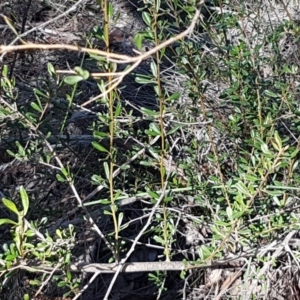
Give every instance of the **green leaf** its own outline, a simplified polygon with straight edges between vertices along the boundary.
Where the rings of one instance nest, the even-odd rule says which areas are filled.
[[[21,156],[25,156],[26,153],[24,147],[17,141],[16,140],[16,145],[18,148],[18,154]]]
[[[286,192],[281,190],[277,191],[272,191],[264,190],[264,192],[270,195],[275,197],[280,196]]]
[[[62,166],[61,171],[65,177],[68,177],[68,171],[64,166],[63,168]]]
[[[238,190],[239,191],[243,194],[248,196],[252,196],[251,195],[248,190],[244,183],[240,182],[238,182],[238,183],[234,185]]]
[[[30,243],[23,242],[24,249],[26,246],[26,248],[31,249],[35,249],[35,245],[34,245]],[[26,231],[26,235],[27,237],[27,233]]]
[[[93,174],[91,178],[93,183],[94,184],[100,185],[102,184],[104,180],[101,176],[94,174],[94,176]]]
[[[282,148],[282,141],[277,131],[276,131],[274,135],[275,140],[277,144],[280,149]]]
[[[71,253],[67,253],[65,257],[64,262],[65,264],[69,264],[71,259]],[[70,271],[69,270],[66,272],[70,272],[68,273],[67,274],[69,282],[72,278]],[[69,273],[69,277],[68,275]]]
[[[95,54],[91,53],[89,53],[89,56],[94,59],[98,61],[106,61],[106,58],[102,56],[99,56]],[[104,38],[102,37],[96,37],[102,40],[104,40]]]
[[[293,190],[300,191],[300,187],[285,186],[269,185],[265,187],[268,189],[280,189],[289,190]]]
[[[147,191],[148,195],[152,198],[156,200],[160,197],[159,196],[157,193],[151,191]]]
[[[233,220],[235,220],[241,217],[244,213],[244,211],[235,212],[237,211],[235,211],[232,216]]]
[[[145,133],[150,136],[158,136],[161,134],[159,133],[158,133],[152,130],[145,130]]]
[[[148,27],[151,27],[151,15],[149,13],[144,11],[142,14],[142,17],[144,21]]]
[[[165,100],[168,101],[176,100],[180,97],[180,93],[178,92],[173,93],[170,97],[169,97]]]
[[[63,281],[62,281],[58,283],[58,287],[65,287],[67,283]]]
[[[158,115],[158,113],[156,111],[152,110],[142,107],[141,109],[142,113],[148,116],[153,116],[157,117]]]
[[[7,224],[18,225],[18,223],[13,221],[13,220],[8,219],[6,218],[2,218],[4,219],[0,219],[0,225]]]
[[[121,211],[118,216],[118,227],[120,230],[120,226],[121,227],[124,215]]]
[[[7,255],[5,259],[7,263],[8,260],[10,262],[15,261],[18,256],[16,253],[15,254],[11,254]]]
[[[117,205],[113,204],[111,205],[110,206],[112,215],[113,214],[115,214],[118,210],[118,209]]]
[[[56,229],[56,235],[61,239],[63,239],[62,234],[60,229]]]
[[[66,181],[60,174],[56,174],[56,177],[59,182],[65,182]]]
[[[267,154],[271,154],[270,150],[268,148],[267,144],[263,143],[261,145],[261,149],[263,153]]]
[[[47,68],[49,73],[52,77],[56,76],[56,71],[53,65],[49,62],[48,61]]]
[[[155,92],[157,96],[160,96],[161,91],[160,90],[158,85],[156,85],[153,87]]]
[[[160,52],[160,59],[162,59],[165,53],[166,49],[166,47],[165,47],[161,49]]]
[[[23,300],[30,300],[30,298],[29,294],[25,294],[23,297]]]
[[[104,147],[98,143],[94,141],[93,140],[92,144],[94,148],[101,152],[109,153],[109,151]]]
[[[110,174],[109,167],[107,162],[104,162],[103,165],[106,176],[107,179],[110,180]]]
[[[164,240],[160,237],[158,236],[154,236],[153,238],[156,242],[162,244],[160,245],[164,245],[165,244]]]
[[[27,237],[31,237],[35,236],[35,231],[33,230],[29,230],[31,229],[27,230],[25,234]]]
[[[150,64],[150,66],[152,73],[155,78],[157,78],[157,67],[156,63],[152,61]]]
[[[182,125],[177,125],[166,134],[169,135],[170,135],[177,131],[181,128],[182,128]]]
[[[21,198],[24,211],[24,217],[27,213],[29,208],[29,199],[26,191],[22,185],[20,188],[20,194]]]
[[[77,66],[77,67],[74,68],[75,72],[79,75],[85,80],[86,80],[90,77],[90,73],[86,70],[82,69],[82,68]]]
[[[274,196],[273,199],[273,200],[277,206],[281,207],[281,204],[278,198],[279,197]]]
[[[299,162],[299,160],[296,160],[292,167],[293,172],[294,171],[298,168]]]
[[[143,76],[139,75],[141,76],[137,76],[135,79],[136,82],[140,84],[155,84],[156,82],[152,80],[149,76]]]
[[[273,140],[271,140],[271,142],[275,150],[279,151],[281,149],[277,146],[279,145]]]
[[[159,135],[161,134],[160,130],[156,123],[152,123],[149,125],[149,129],[153,130],[155,132]]]
[[[115,118],[118,118],[121,114],[122,110],[122,106],[121,102],[118,102],[117,106],[115,110]]]
[[[173,0],[173,4],[175,9],[176,12],[177,10],[178,4],[178,0]]]
[[[114,12],[114,8],[112,4],[112,3],[109,2],[108,5],[108,15],[110,19],[113,17]]]
[[[247,174],[244,175],[246,179],[252,182],[254,182],[258,181],[258,178],[254,176]]]
[[[144,35],[140,33],[136,34],[134,38],[134,42],[138,50],[141,50],[143,45],[143,43]]]
[[[265,90],[265,94],[270,97],[274,98],[278,98],[278,95],[275,93],[269,90]]]
[[[35,96],[39,96],[37,95],[44,97],[44,98],[48,98],[48,95],[47,95],[38,89],[36,88],[33,89],[33,90],[35,94]]]
[[[156,13],[158,13],[160,9],[161,4],[161,0],[156,0]]]
[[[31,107],[35,109],[36,110],[41,113],[42,111],[42,109],[34,102],[32,102],[31,105]]]
[[[232,220],[232,215],[233,213],[231,207],[228,206],[226,209],[226,212],[229,219]]]
[[[2,200],[3,204],[10,210],[16,214],[17,215],[21,214],[20,213],[17,208],[16,205],[10,200],[5,198],[3,199]]]
[[[22,243],[21,236],[22,235],[19,234],[15,235],[14,240],[16,244],[16,247],[19,253],[21,253],[22,249],[21,248]],[[11,253],[13,253],[12,248],[11,249]]]
[[[297,149],[295,150],[290,154],[290,158],[292,159],[293,158],[298,154],[299,150]]]
[[[41,284],[41,282],[37,280],[29,280],[29,284],[33,286],[40,286]]]
[[[71,76],[67,76],[64,78],[64,82],[69,85],[74,85],[79,82],[83,80],[83,77],[78,75],[69,75]]]
[[[101,199],[103,200],[98,200],[97,203],[99,203],[103,205],[107,205],[111,203],[111,201],[107,199]]]
[[[9,66],[5,65],[3,67],[2,73],[3,77],[8,77],[8,67]]]
[[[15,157],[16,157],[15,153],[14,153],[10,150],[6,150],[6,151],[10,156]]]
[[[215,225],[224,226],[226,227],[231,225],[230,221],[229,223],[223,222],[225,221],[214,220]]]
[[[146,161],[140,161],[140,165],[147,166],[153,166],[157,163]]]
[[[96,138],[102,139],[104,137],[108,137],[109,136],[108,133],[98,131],[94,130],[96,131],[93,131],[93,136]]]

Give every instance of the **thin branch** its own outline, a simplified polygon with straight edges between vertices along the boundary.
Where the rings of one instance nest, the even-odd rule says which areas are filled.
[[[50,273],[46,279],[46,280],[43,281],[40,287],[36,293],[35,292],[35,297],[36,297],[41,293],[43,289],[48,283],[51,279],[55,273],[61,265],[59,262],[53,269],[51,273]]]
[[[123,78],[138,66],[141,62],[162,49],[187,36],[191,34],[193,31],[197,21],[200,16],[200,4],[197,9],[190,25],[186,30],[176,36],[169,39],[146,52],[134,57],[102,51],[100,50],[77,46],[64,44],[53,44],[49,45],[41,44],[28,43],[24,45],[11,46],[1,45],[0,48],[0,53],[4,54],[10,52],[17,51],[38,49],[47,50],[51,50],[62,49],[74,51],[99,55],[107,58],[109,61],[122,64],[127,63],[135,63],[131,67],[121,73],[116,83],[115,83],[108,89],[100,95],[97,96],[82,104],[82,108],[83,107],[92,102],[106,95],[118,86],[121,82]],[[3,56],[3,54],[0,58],[0,62]]]
[[[152,210],[146,223],[137,236],[134,241],[126,255],[120,262],[113,277],[105,295],[104,300],[108,299],[114,284],[119,274],[122,270],[124,265],[129,258],[132,253],[134,252],[136,245],[142,236],[149,227],[152,221],[157,209],[163,200],[165,196],[168,183],[168,177],[170,176],[170,172],[168,172],[165,184],[162,190],[162,194],[161,195],[152,209]]]
[[[56,17],[49,20],[23,33],[17,36],[9,45],[12,46],[21,39],[31,33],[48,25],[55,22],[61,18],[68,15],[69,13],[73,12],[76,8],[80,4],[86,1],[87,0],[79,0],[78,2],[73,5],[67,10],[61,14]],[[0,62],[2,62],[4,57],[6,53],[4,51],[0,58]],[[2,53],[1,51],[0,53]]]
[[[92,283],[97,277],[101,272],[97,271],[99,272],[95,272],[92,277],[89,281],[80,291],[72,300],[75,300],[79,298],[83,293]]]
[[[97,54],[109,58],[111,62],[121,63],[122,64],[126,63],[130,63],[144,60],[162,49],[172,44],[178,40],[182,39],[193,32],[195,26],[198,19],[200,15],[200,10],[197,9],[190,25],[186,30],[176,36],[169,39],[146,52],[134,57],[132,57],[125,55],[117,54],[100,50],[77,46],[64,44],[42,44],[28,43],[24,45],[18,45],[14,46],[8,45],[0,45],[0,53],[4,53],[16,51],[39,49],[42,50],[62,50],[62,49],[80,52],[86,53]]]

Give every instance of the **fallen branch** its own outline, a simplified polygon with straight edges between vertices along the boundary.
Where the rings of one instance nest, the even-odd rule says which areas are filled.
[[[100,274],[100,273],[104,274],[127,273],[145,272],[166,271],[183,271],[191,269],[223,268],[240,268],[241,266],[236,264],[230,263],[225,263],[201,264],[198,262],[166,261],[160,261],[156,262],[127,262],[121,265],[114,263],[79,263],[70,265],[70,271],[75,272],[95,273]],[[18,267],[29,271],[42,272],[49,273],[54,271],[56,273],[61,271],[56,268],[42,265],[36,266],[28,266],[23,264]]]

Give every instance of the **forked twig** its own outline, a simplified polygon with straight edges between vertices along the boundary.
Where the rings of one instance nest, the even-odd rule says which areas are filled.
[[[205,1],[201,0],[197,8],[194,16],[189,27],[184,31],[174,37],[172,37],[146,52],[134,57],[104,51],[100,50],[77,46],[64,44],[51,44],[47,45],[43,44],[28,43],[23,45],[0,45],[0,54],[3,54],[16,51],[33,50],[59,50],[63,49],[67,50],[93,54],[99,55],[106,58],[108,61],[113,62],[120,64],[129,63],[134,63],[131,67],[124,71],[120,72],[118,80],[112,85],[106,91],[90,100],[82,104],[83,107],[92,102],[100,98],[105,96],[119,85],[124,77],[136,68],[141,62],[162,49],[185,37],[189,35],[193,32],[196,23],[200,16],[200,10],[201,6]],[[0,57],[0,61],[2,59],[3,55]]]

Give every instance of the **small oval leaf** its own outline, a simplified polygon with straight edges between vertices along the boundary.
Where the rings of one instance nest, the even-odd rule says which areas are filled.
[[[151,27],[151,15],[149,13],[144,11],[142,14],[142,17],[147,26]]]
[[[11,200],[5,198],[3,199],[2,200],[3,204],[10,210],[16,214],[19,215],[19,212],[16,206]]]
[[[21,198],[24,211],[24,217],[27,213],[29,208],[29,199],[26,191],[22,185],[20,188],[20,194]]]
[[[143,38],[144,38],[143,34],[139,33],[136,35],[135,34],[134,41],[135,45],[136,45],[138,50],[141,50],[142,48]]]
[[[98,143],[94,141],[93,140],[92,144],[94,148],[101,152],[109,153],[109,151],[104,147]]]
[[[64,78],[64,82],[69,85],[74,85],[79,82],[83,80],[83,77],[78,75],[74,75],[70,76],[67,76]]]

